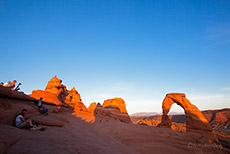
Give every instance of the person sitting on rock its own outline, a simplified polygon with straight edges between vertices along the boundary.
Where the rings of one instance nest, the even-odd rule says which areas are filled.
[[[30,119],[28,119],[24,117],[27,112],[27,109],[22,109],[21,113],[15,118],[15,126],[18,128],[27,128],[31,130],[39,130],[43,131],[47,128],[45,127],[38,127],[38,125]]]
[[[8,81],[6,84],[5,82],[3,86],[5,87],[9,87],[9,86],[11,82],[12,81]]]
[[[43,98],[41,96],[40,98],[37,105],[38,105],[39,112],[42,114],[48,115],[48,109],[44,109],[46,108],[42,106],[42,102]]]
[[[19,83],[15,89],[13,90],[18,91],[20,90],[19,86],[23,84]]]
[[[0,84],[2,86],[5,84],[2,82]]]
[[[9,88],[13,88],[12,89],[14,88],[17,81],[15,80],[9,84]]]
[[[15,126],[18,128],[27,128],[32,129],[30,128],[35,128],[38,127],[32,124],[32,120],[30,119],[28,119],[24,117],[27,112],[27,109],[22,109],[21,113],[15,118]]]

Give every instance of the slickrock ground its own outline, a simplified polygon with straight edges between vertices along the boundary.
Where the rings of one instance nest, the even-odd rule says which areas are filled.
[[[49,116],[41,115],[34,104],[35,99],[22,93],[16,92],[4,87],[0,86],[0,137],[0,153],[12,154],[19,153],[33,153],[37,154],[64,153],[79,153],[83,154],[85,153],[100,154],[104,153],[115,154],[153,153],[176,153],[174,154],[183,153],[190,154],[199,153],[211,153],[216,154],[227,153],[227,149],[223,149],[223,148],[211,133],[203,132],[192,132],[180,133],[167,128],[157,128],[149,126],[140,125],[124,122],[120,119],[108,109],[105,108],[100,105],[97,105],[94,112],[99,108],[102,114],[97,114],[90,112],[81,111],[75,112],[75,109],[49,102],[45,102],[44,106],[49,109]],[[16,128],[12,126],[14,118],[22,108],[26,108],[29,110],[27,117],[32,119],[37,122],[42,126],[46,126],[47,130],[43,132]],[[60,99],[57,94],[58,99],[62,101],[63,97]],[[113,106],[111,110],[115,110]]]
[[[6,148],[6,154],[21,153],[93,153],[167,153],[224,153],[220,146],[215,144],[211,145],[204,143],[199,145],[198,139],[202,139],[202,135],[205,136],[205,134],[187,133],[179,133],[166,128],[153,128],[155,127],[136,125],[127,123],[123,123],[119,121],[102,119],[96,119],[94,123],[88,123],[68,113],[61,113],[59,114],[53,114],[47,115],[59,122],[59,123],[63,123],[64,127],[49,126],[47,130],[43,132],[37,131],[22,130],[11,126],[1,125],[0,129],[3,134],[11,134],[6,138],[6,143],[8,143],[8,149]]]

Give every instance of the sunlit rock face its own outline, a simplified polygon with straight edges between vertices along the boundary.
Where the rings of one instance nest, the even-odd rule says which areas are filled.
[[[117,107],[120,111],[121,112],[127,113],[125,102],[122,98],[115,98],[111,99],[105,100],[102,106],[105,108],[112,109]]]
[[[97,105],[94,101],[93,104],[92,102],[88,108],[88,109],[92,114],[94,112]]]
[[[105,100],[102,106],[104,108],[110,111],[112,116],[116,118],[117,119],[118,119],[123,122],[130,123],[131,123],[131,120],[128,114],[126,109],[125,102],[122,98],[115,98],[111,99]]]
[[[75,112],[78,112],[83,111],[88,112],[88,110],[81,100],[80,94],[78,92],[75,88],[74,86],[69,92],[68,90],[68,95],[66,97],[65,102],[73,107]]]
[[[56,77],[58,76],[53,76],[55,77],[51,78],[46,87],[45,91],[41,90],[36,90],[32,92],[31,96],[37,99],[38,99],[43,96],[43,100],[49,102],[53,103],[57,105],[68,106],[72,107],[76,113],[79,113],[83,111],[85,112],[89,112],[85,105],[83,103],[81,99],[80,95],[74,86],[71,90],[67,90],[66,86],[62,84],[62,80],[58,78]]]
[[[45,101],[52,103],[56,105],[60,105],[61,106],[65,104],[60,100],[58,99],[58,95],[55,94],[50,92],[47,92],[43,90],[35,90],[31,92],[33,93],[29,95],[37,99],[41,99],[39,98],[42,97],[44,102]]]
[[[62,80],[57,78],[57,76],[56,76],[52,78],[51,78],[46,87],[45,91],[47,91],[55,94],[59,94],[62,89],[62,83],[61,85],[62,81]]]
[[[67,94],[68,96],[68,91],[65,85],[61,84],[62,82],[62,80],[57,78],[57,76],[56,76],[52,78],[51,78],[47,85],[45,90],[46,92],[50,92],[54,94],[58,95],[58,96],[61,101],[65,101]]]
[[[65,85],[61,84],[62,82],[62,80],[57,78],[57,76],[51,78],[47,85],[45,90],[35,90],[31,92],[33,93],[29,95],[37,99],[39,99],[41,96],[43,99],[43,101],[45,101],[53,103],[57,105],[61,105],[68,106],[68,104],[66,104],[64,100],[65,100],[67,95],[68,95],[68,90],[67,90]]]
[[[199,130],[212,132],[212,129],[210,125],[207,120],[196,106],[190,103],[191,102],[187,99],[185,94],[181,93],[169,93],[169,95],[168,93],[163,101],[162,107],[163,111],[162,120],[160,124],[157,126],[162,127],[167,127],[171,128],[172,123],[167,114],[168,114],[169,111],[172,105],[172,104],[176,103],[181,106],[184,110],[186,115],[186,130],[188,131]]]

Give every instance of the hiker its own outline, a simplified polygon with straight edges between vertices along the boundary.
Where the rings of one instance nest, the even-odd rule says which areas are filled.
[[[40,113],[43,114],[48,115],[48,109],[44,109],[46,108],[42,106],[42,102],[43,98],[41,96],[40,98],[37,105]]]
[[[23,84],[19,83],[15,89],[13,89],[15,86],[17,81],[15,79],[14,81],[10,83],[9,88],[11,88],[11,89],[16,91],[20,90],[19,86]]]
[[[13,90],[18,91],[20,90],[19,86],[23,84],[19,83],[15,89]]]
[[[15,80],[9,84],[9,88],[13,88],[12,89],[14,88],[17,81]]]
[[[31,119],[27,119],[24,117],[27,112],[27,109],[22,109],[21,113],[15,118],[15,126],[19,128],[24,128],[22,127],[28,128],[30,128],[37,127],[33,125]]]
[[[9,87],[9,86],[11,82],[12,81],[8,81],[6,84],[5,82],[3,86],[5,87]]]
[[[2,86],[5,84],[2,82],[0,84]]]
[[[33,124],[34,122],[30,119],[28,119],[24,117],[27,112],[27,109],[22,109],[21,113],[15,118],[15,126],[18,128],[27,128],[33,130],[39,130],[43,131],[47,128],[41,127],[39,127]]]

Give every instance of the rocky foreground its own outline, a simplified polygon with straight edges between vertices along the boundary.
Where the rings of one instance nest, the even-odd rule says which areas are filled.
[[[120,153],[167,153],[227,153],[230,151],[223,147],[215,136],[211,132],[203,131],[195,131],[180,133],[167,128],[157,128],[149,126],[133,124],[126,110],[125,103],[121,98],[108,99],[101,104],[92,103],[87,109],[81,100],[80,95],[75,88],[67,90],[60,79],[54,77],[49,82],[45,90],[36,90],[29,96],[19,92],[13,91],[0,85],[0,153],[5,153],[9,154],[14,153],[86,153]],[[43,126],[48,126],[47,130],[43,132],[23,129],[19,129],[13,126],[13,122],[15,117],[24,107],[29,111],[27,116]],[[40,97],[44,97],[44,106],[49,109],[49,115],[41,115],[38,111],[37,106],[33,103]]]

